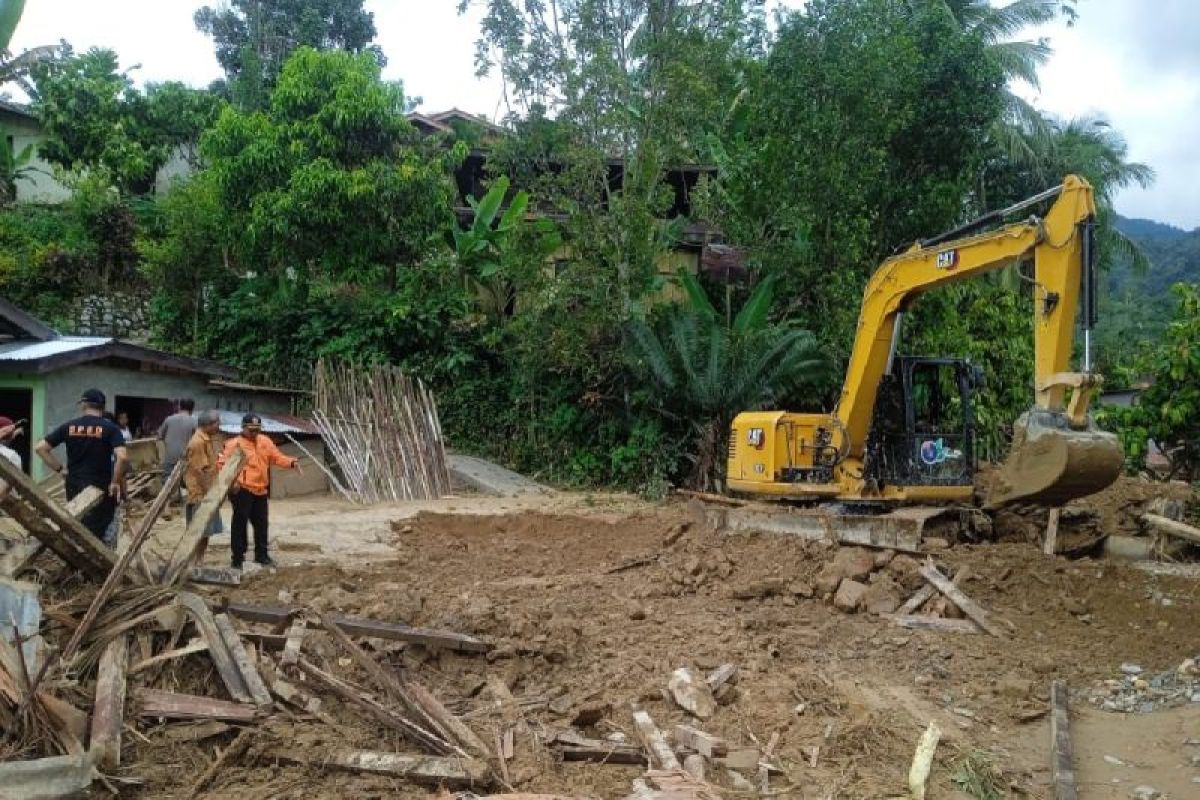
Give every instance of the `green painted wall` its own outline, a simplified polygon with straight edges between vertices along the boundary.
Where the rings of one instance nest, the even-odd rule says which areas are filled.
[[[32,409],[28,434],[31,446],[44,436],[46,431],[46,381],[43,375],[19,374],[0,374],[0,388],[11,389],[31,389],[33,393],[32,400]],[[41,480],[49,474],[41,459],[31,452],[31,473],[34,480]]]

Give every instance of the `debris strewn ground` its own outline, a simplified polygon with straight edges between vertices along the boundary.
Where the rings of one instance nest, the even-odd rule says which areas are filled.
[[[596,798],[762,796],[871,798],[903,795],[917,744],[932,722],[942,732],[926,786],[929,797],[1052,797],[1049,688],[1056,678],[1069,685],[1082,797],[1126,797],[1144,783],[1169,798],[1189,796],[1200,748],[1166,732],[1151,766],[1128,754],[1137,744],[1120,739],[1129,716],[1095,709],[1088,701],[1143,694],[1173,708],[1133,716],[1146,722],[1169,718],[1171,731],[1200,730],[1200,704],[1182,694],[1196,649],[1197,584],[1193,577],[1150,574],[1124,562],[1045,557],[1037,540],[970,543],[947,536],[919,554],[847,547],[785,535],[710,530],[694,500],[647,504],[628,497],[560,495],[500,502],[473,498],[365,508],[327,499],[319,513],[310,501],[278,502],[271,508],[282,570],[250,574],[237,586],[188,587],[211,613],[238,671],[258,671],[268,698],[234,697],[201,629],[174,637],[150,618],[130,632],[129,681],[120,765],[106,772],[128,797],[439,796],[440,785],[462,796],[520,792]],[[95,591],[77,580],[55,583],[63,567],[45,554],[36,564],[47,584],[41,599],[51,644],[58,646]],[[89,708],[96,674],[89,670],[53,691]],[[1091,776],[1100,772],[1121,793],[1097,794]],[[177,522],[163,523],[155,541],[178,538]],[[1097,746],[1125,765],[1094,764]],[[209,563],[219,565],[223,540],[216,540]],[[411,732],[414,721],[433,738]]]

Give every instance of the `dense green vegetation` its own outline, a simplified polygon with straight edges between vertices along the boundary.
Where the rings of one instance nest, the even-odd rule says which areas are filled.
[[[798,409],[827,408],[835,397],[867,276],[893,250],[1082,172],[1097,186],[1108,306],[1116,310],[1106,372],[1136,374],[1141,354],[1120,348],[1137,325],[1162,325],[1172,306],[1158,299],[1171,279],[1196,280],[1195,262],[1179,242],[1146,245],[1152,268],[1137,260],[1126,236],[1148,242],[1141,232],[1117,225],[1110,198],[1120,187],[1152,180],[1148,168],[1128,161],[1122,139],[1101,121],[1048,119],[1011,92],[1016,81],[1034,82],[1047,47],[1020,39],[1022,29],[1074,8],[1074,3],[1021,0],[998,10],[982,0],[815,0],[769,26],[764,0],[561,0],[554,4],[477,0],[484,10],[476,67],[501,74],[510,106],[504,133],[463,122],[450,134],[421,136],[404,115],[412,106],[401,85],[382,80],[374,23],[360,0],[238,2],[197,13],[197,27],[212,37],[227,79],[203,92],[172,84],[137,88],[110,51],[64,52],[32,71],[34,104],[49,137],[41,152],[77,192],[65,207],[0,209],[0,293],[55,322],[80,292],[131,291],[152,301],[156,345],[228,361],[257,383],[303,384],[315,358],[331,355],[396,362],[434,384],[451,441],[552,481],[659,491],[675,480],[710,486],[720,475],[723,431],[736,410],[777,404]],[[913,308],[902,341],[907,352],[972,357],[989,377],[978,414],[985,455],[1000,455],[1012,419],[1030,402],[1032,296],[1014,268],[1001,275],[932,293]],[[744,270],[676,278],[684,238],[719,234],[746,254]],[[154,172],[174,152],[186,152],[195,170],[168,192],[152,193]],[[460,197],[455,173],[480,150],[488,155],[480,196]],[[683,192],[663,179],[697,163],[716,166]],[[18,153],[0,159],[10,184],[21,179]],[[1139,309],[1130,298],[1152,289],[1156,300]]]

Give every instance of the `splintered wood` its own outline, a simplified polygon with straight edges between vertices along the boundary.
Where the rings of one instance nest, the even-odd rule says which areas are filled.
[[[395,367],[380,365],[362,366],[319,360],[314,371],[314,419],[327,447],[340,467],[346,483],[335,485],[344,495],[360,503],[437,498],[450,493],[450,482],[435,398],[420,380],[408,377]]]

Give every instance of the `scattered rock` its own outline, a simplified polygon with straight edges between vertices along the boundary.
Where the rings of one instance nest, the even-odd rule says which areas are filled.
[[[950,547],[950,543],[947,539],[936,537],[929,537],[922,539],[923,549],[933,551],[938,551],[947,549]]]
[[[902,591],[901,587],[887,574],[879,574],[877,579],[868,587],[862,598],[862,607],[866,612],[874,614],[890,614],[895,612],[902,603],[901,595]]]
[[[1106,754],[1102,757],[1105,762],[1114,766],[1125,766],[1125,762],[1114,756]]]
[[[813,585],[806,581],[793,581],[788,587],[788,591],[794,596],[806,599],[812,599],[815,595],[815,590]]]
[[[1122,663],[1119,670],[1124,674],[1134,676],[1141,674],[1143,672],[1143,668],[1139,665],[1131,663]]]
[[[1142,785],[1135,788],[1132,792],[1130,796],[1133,800],[1160,800],[1162,794],[1158,790],[1151,786]]]
[[[868,589],[868,586],[855,580],[847,578],[841,581],[834,598],[834,606],[847,613],[852,613],[858,609]]]
[[[842,576],[828,567],[825,567],[818,575],[815,581],[815,589],[820,592],[823,596],[835,593],[842,580]]]
[[[885,568],[886,573],[890,575],[908,591],[913,591],[926,584],[919,572],[921,562],[911,556],[900,554],[892,559]]]
[[[608,715],[611,711],[611,704],[604,702],[591,702],[580,706],[576,711],[571,723],[574,727],[585,728],[593,726]]]
[[[889,564],[896,555],[896,551],[889,549],[885,549],[874,554],[874,565],[875,569],[883,569]]]
[[[1027,698],[1031,696],[1034,690],[1034,683],[1029,680],[1015,676],[1010,675],[1000,679],[996,685],[996,692],[1001,696],[1012,699],[1019,700]]]
[[[786,589],[786,582],[780,579],[770,579],[766,580],[756,581],[732,589],[732,598],[741,600],[756,599],[782,594]]]

